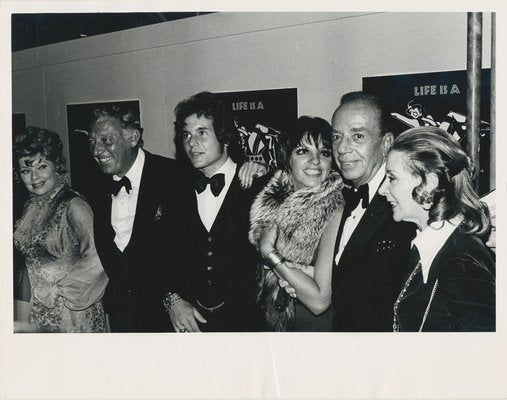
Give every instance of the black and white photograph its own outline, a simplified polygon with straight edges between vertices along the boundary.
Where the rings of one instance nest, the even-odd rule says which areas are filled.
[[[345,9],[323,4],[277,7],[260,2],[256,9],[219,2],[216,6],[150,3],[15,1],[1,5],[3,110],[2,116],[4,160],[10,166],[2,180],[2,235],[0,399],[331,398],[507,398],[507,384],[501,375],[506,365],[505,258],[501,245],[505,218],[501,205],[507,189],[504,161],[496,148],[504,146],[506,87],[505,79],[507,5],[500,0],[453,8],[446,1],[414,9],[393,1],[380,6],[366,3]]]

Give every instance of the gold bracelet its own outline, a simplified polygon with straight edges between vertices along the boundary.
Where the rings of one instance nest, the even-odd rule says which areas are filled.
[[[280,253],[275,249],[272,249],[264,258],[264,260],[268,267],[273,270],[275,268],[284,261],[284,260]]]

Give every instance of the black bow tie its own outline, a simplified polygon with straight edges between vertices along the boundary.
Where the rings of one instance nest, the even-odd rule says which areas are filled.
[[[206,188],[209,183],[211,191],[216,198],[221,192],[225,184],[225,175],[222,173],[213,175],[211,178],[207,178],[204,174],[200,173],[195,182],[195,189],[198,193],[202,193]]]
[[[361,199],[362,201],[362,208],[365,209],[369,206],[369,201],[368,184],[362,184],[358,189],[344,187],[342,192],[345,200],[346,206],[350,211],[355,210]]]
[[[115,196],[118,194],[122,187],[125,187],[127,194],[129,194],[132,188],[130,180],[125,176],[118,181],[113,180],[111,183],[111,193]]]

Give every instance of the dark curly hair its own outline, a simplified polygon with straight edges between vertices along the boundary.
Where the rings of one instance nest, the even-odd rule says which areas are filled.
[[[27,127],[23,133],[14,136],[13,141],[13,168],[17,179],[18,177],[19,165],[18,161],[22,158],[27,157],[31,157],[39,154],[44,158],[52,162],[55,166],[55,170],[58,174],[62,174],[66,172],[66,161],[63,155],[63,144],[58,134],[43,128],[35,127]]]
[[[467,155],[449,133],[437,127],[417,127],[406,131],[393,141],[392,151],[404,153],[408,159],[406,166],[412,175],[422,178],[422,183],[413,189],[412,196],[417,203],[423,205],[427,193],[423,194],[427,174],[434,173],[438,178],[438,187],[430,194],[432,202],[429,211],[429,218],[428,223],[447,220],[459,215],[463,217],[461,228],[464,232],[481,236],[489,234],[491,227],[491,221],[488,207],[479,197],[474,190],[471,177],[473,168]]]
[[[96,123],[103,119],[108,118],[116,120],[120,125],[120,129],[133,129],[139,131],[140,137],[137,146],[142,147],[144,143],[142,136],[144,129],[141,127],[139,115],[130,108],[120,104],[114,103],[109,105],[105,105],[95,109],[93,112],[94,115],[90,125],[90,131],[92,130]]]
[[[234,126],[232,114],[219,99],[217,95],[209,92],[200,92],[178,103],[174,111],[176,119],[174,123],[175,131],[175,138],[178,156],[181,156],[182,148],[182,137],[186,118],[194,114],[198,117],[204,116],[212,121],[214,132],[218,141],[222,146],[228,144],[227,148],[228,154],[234,161],[238,162],[242,160],[242,154],[236,130]]]
[[[280,143],[279,160],[278,166],[283,169],[289,170],[289,163],[292,153],[302,142],[306,138],[312,138],[315,143],[318,143],[319,139],[321,139],[324,147],[332,150],[332,128],[330,124],[322,118],[309,116],[302,116],[286,128],[280,136],[279,143]]]

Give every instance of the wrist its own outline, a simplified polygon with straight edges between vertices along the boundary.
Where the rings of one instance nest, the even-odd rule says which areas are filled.
[[[165,297],[163,301],[163,304],[166,311],[169,312],[176,303],[181,300],[181,298],[178,293],[168,292]]]
[[[281,255],[277,250],[273,248],[263,257],[264,261],[264,264],[273,270],[274,269],[284,261],[283,257]]]

